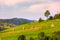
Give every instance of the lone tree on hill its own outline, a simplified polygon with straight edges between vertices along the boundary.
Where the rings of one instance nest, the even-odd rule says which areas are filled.
[[[45,15],[47,17],[47,19],[50,14],[49,10],[46,10]]]

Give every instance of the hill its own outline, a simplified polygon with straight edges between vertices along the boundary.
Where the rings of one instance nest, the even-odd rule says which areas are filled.
[[[23,21],[27,23],[32,22],[35,20],[30,20],[22,18],[13,18],[11,19],[0,19],[0,22],[5,22],[9,24],[13,24],[18,25],[22,24]]]
[[[29,23],[34,21],[35,20],[31,20],[20,18],[14,18],[10,19],[0,19],[0,31],[4,30],[15,27],[16,26],[26,23]]]
[[[33,22],[26,24],[20,25],[20,26],[9,29],[5,30],[1,32],[0,33],[0,38],[3,40],[18,40],[18,37],[23,34],[24,35],[26,36],[26,40],[29,40],[30,37],[36,38],[34,39],[36,40],[38,33],[43,32],[45,32],[46,35],[50,35],[51,36],[53,32],[58,31],[60,31],[60,20],[46,20],[48,21],[38,22]],[[23,30],[23,28],[24,28],[24,29]]]

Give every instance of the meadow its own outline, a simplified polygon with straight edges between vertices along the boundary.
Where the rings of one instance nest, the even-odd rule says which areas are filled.
[[[43,32],[47,35],[51,36],[53,32],[60,31],[60,20],[45,20],[47,21],[39,22],[33,22],[26,24],[21,25],[16,27],[5,30],[0,32],[0,39],[5,40],[18,40],[18,37],[21,35],[25,35],[26,36],[26,40],[29,40],[30,37],[32,37],[36,40],[37,38],[38,33]],[[51,26],[53,23],[54,27]],[[24,26],[25,29],[23,29]]]

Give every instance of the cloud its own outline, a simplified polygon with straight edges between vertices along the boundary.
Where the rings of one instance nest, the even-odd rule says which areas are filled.
[[[51,0],[56,2],[57,1],[59,2],[60,0],[53,0]]]
[[[0,0],[0,4],[11,6],[12,5],[16,5],[18,3],[22,4],[23,3],[35,3],[33,2],[38,3],[46,3],[54,1],[52,0]]]
[[[43,17],[44,20],[44,15],[43,14],[47,9],[50,10],[51,14],[52,15],[56,13],[58,11],[60,11],[60,1],[58,0],[59,1],[55,0],[56,1],[52,0],[0,0],[0,15],[1,17],[0,18],[6,18],[17,17],[24,18],[37,19],[40,17]]]
[[[37,4],[33,5],[27,8],[27,11],[30,12],[37,12],[44,9],[46,6],[47,8],[47,4]]]
[[[56,12],[60,10],[60,2],[52,2],[54,3],[50,3],[44,4],[45,3],[39,4],[31,5],[31,6],[27,8],[28,13],[29,12],[33,12],[34,13],[43,11],[44,12],[46,10],[50,10],[52,12]]]
[[[29,1],[27,0],[0,0],[0,4],[10,5],[14,5],[18,3],[21,3]]]
[[[47,9],[59,11],[60,9],[60,2],[55,2],[53,3],[52,3],[48,5],[50,7]]]
[[[32,0],[34,1],[30,0],[0,0],[0,7],[1,9],[0,10],[4,11],[3,10],[8,12],[11,11],[20,10],[24,9],[24,11],[26,7],[27,8],[31,6],[32,5],[44,3],[46,1],[40,0]]]

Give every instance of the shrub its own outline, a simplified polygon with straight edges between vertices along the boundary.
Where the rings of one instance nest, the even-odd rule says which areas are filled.
[[[34,38],[30,37],[30,40],[34,40]]]
[[[38,21],[38,22],[42,22],[43,21],[40,17]]]
[[[38,34],[38,40],[44,40],[45,35],[44,32],[42,32]]]
[[[47,19],[49,20],[53,20],[53,17],[51,16]]]
[[[55,14],[54,19],[60,19],[60,12],[59,14]]]
[[[56,31],[58,32],[54,32],[52,35],[54,40],[60,40],[60,31]]]
[[[20,35],[18,38],[18,40],[25,40],[25,36],[24,35]]]
[[[50,36],[45,36],[45,39],[43,40],[50,40],[51,39]]]
[[[52,37],[51,40],[58,40],[57,37]]]

